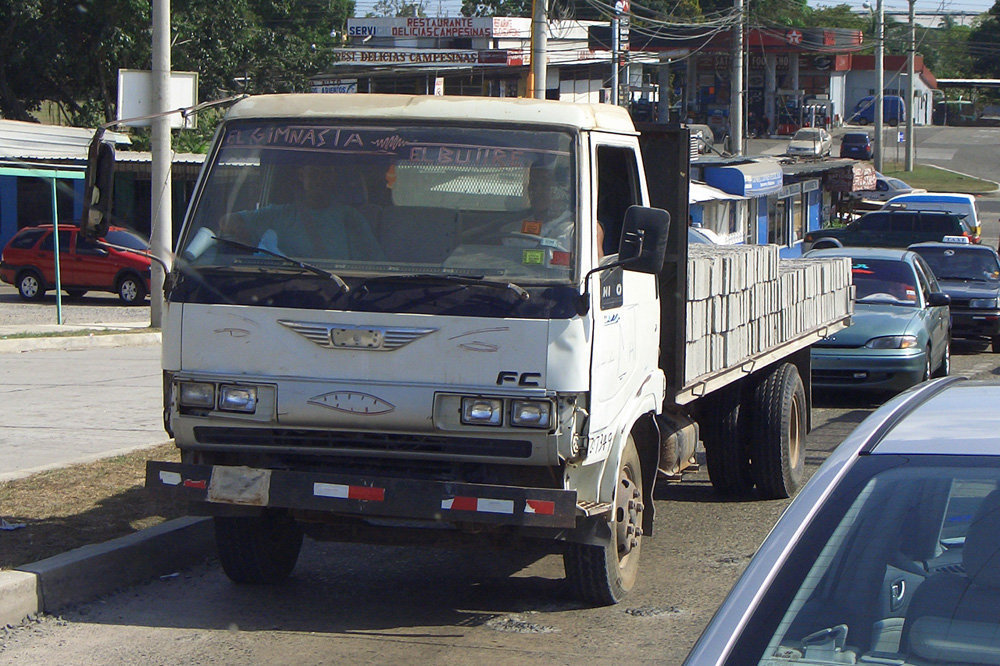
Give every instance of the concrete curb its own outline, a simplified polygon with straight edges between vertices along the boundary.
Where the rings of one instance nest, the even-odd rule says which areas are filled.
[[[21,624],[29,615],[45,611],[51,613],[70,605],[85,602],[114,591],[159,576],[170,574],[204,560],[214,551],[214,532],[211,520],[207,518],[186,517],[173,520],[105,543],[86,546],[12,570],[0,572],[0,626]]]
[[[68,350],[101,347],[116,347],[158,345],[162,340],[160,331],[146,333],[128,333],[101,335],[41,337],[19,338],[0,340],[0,353],[24,352],[42,350]]]

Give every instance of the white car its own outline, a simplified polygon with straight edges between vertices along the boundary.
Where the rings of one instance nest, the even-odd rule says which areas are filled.
[[[786,156],[829,156],[832,148],[832,137],[824,128],[804,128],[797,131],[793,136],[786,150]]]
[[[914,188],[898,178],[888,177],[876,171],[876,185],[874,190],[858,191],[851,193],[852,197],[869,201],[887,201],[899,195],[915,193],[923,193],[927,190],[920,188]]]

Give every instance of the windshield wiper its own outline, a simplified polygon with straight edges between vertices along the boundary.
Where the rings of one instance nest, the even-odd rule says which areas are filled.
[[[513,291],[521,300],[528,300],[529,294],[525,289],[512,282],[508,282],[487,280],[482,276],[446,274],[402,274],[400,275],[386,275],[369,278],[362,283],[362,288],[367,288],[368,284],[376,282],[417,281],[433,281],[466,285],[477,285],[496,289]]]
[[[250,251],[255,254],[259,252],[282,260],[301,269],[327,279],[333,282],[340,288],[343,293],[348,293],[351,289],[344,280],[334,273],[271,250],[261,247],[222,237],[216,235],[215,240],[222,244]]]

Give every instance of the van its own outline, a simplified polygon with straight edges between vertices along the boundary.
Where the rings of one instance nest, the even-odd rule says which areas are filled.
[[[959,193],[923,192],[925,193],[916,193],[902,194],[889,199],[883,207],[883,210],[896,209],[901,209],[925,211],[945,211],[956,215],[963,219],[975,238],[979,238],[981,234],[981,228],[976,209],[975,199],[971,194]]]
[[[883,121],[894,127],[905,121],[905,108],[903,98],[899,96],[885,95],[883,99]],[[861,99],[847,119],[847,123],[863,125],[875,122],[875,98],[872,94]]]

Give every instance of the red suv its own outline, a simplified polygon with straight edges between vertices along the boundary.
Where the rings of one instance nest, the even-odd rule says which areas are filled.
[[[80,297],[89,290],[115,292],[125,304],[141,304],[149,292],[151,259],[142,253],[148,253],[149,245],[143,238],[125,229],[111,227],[104,242],[85,239],[75,226],[59,226],[60,287],[72,297]],[[53,225],[21,228],[8,242],[0,258],[0,280],[16,286],[21,297],[26,300],[40,300],[47,290],[55,289],[54,244]],[[136,252],[115,249],[112,245],[130,248]]]

